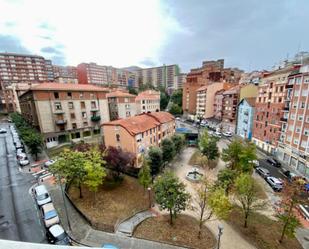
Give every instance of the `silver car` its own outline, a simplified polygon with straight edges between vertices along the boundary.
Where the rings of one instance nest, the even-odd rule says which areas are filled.
[[[268,171],[266,168],[258,167],[256,168],[256,172],[264,178],[264,179],[270,175],[269,169]]]

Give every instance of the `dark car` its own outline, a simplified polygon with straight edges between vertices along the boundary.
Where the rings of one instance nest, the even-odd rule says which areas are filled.
[[[277,159],[271,158],[267,158],[267,162],[273,166],[277,167],[281,167],[281,163],[276,160]]]
[[[56,224],[47,229],[46,236],[49,243],[59,245],[71,245],[71,241],[69,236],[59,224]]]

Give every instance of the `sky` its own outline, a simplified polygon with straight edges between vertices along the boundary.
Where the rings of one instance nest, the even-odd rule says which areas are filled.
[[[280,60],[291,57],[299,51],[309,51],[309,23],[307,15],[309,11],[309,0],[168,0],[164,1],[156,0],[73,0],[0,0],[0,52],[28,53],[41,55],[59,65],[76,65],[82,62],[95,62],[101,65],[111,65],[117,67],[123,67],[135,65],[143,67],[150,67],[165,64],[178,64],[183,72],[188,72],[191,68],[200,67],[203,61],[223,58],[227,67],[238,67],[247,71],[268,69]]]

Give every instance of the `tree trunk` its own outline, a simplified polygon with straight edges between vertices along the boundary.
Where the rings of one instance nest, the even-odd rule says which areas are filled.
[[[283,227],[280,239],[279,240],[280,243],[284,242],[283,241],[287,226],[290,220],[291,213],[294,205],[294,203],[292,202],[289,209],[288,216],[288,217]]]
[[[173,214],[172,209],[169,210],[170,214],[170,224],[172,227],[173,223]]]
[[[79,198],[83,198],[82,192],[82,188],[80,183],[78,187],[79,189]]]
[[[250,210],[247,209],[245,212],[245,214],[244,227],[247,228],[248,226],[248,219]]]
[[[201,209],[201,211],[199,221],[199,225],[198,238],[201,239],[201,232],[203,223],[203,219],[205,207],[205,205],[203,205]]]

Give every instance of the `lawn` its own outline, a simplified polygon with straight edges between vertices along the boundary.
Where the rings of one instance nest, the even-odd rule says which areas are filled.
[[[192,155],[188,163],[188,164],[193,166],[194,165],[199,165],[199,160],[201,156],[201,152],[198,150],[196,150]]]
[[[185,215],[178,215],[173,226],[169,224],[169,215],[164,215],[158,217],[150,218],[141,223],[136,229],[133,236],[139,238],[149,239],[172,244],[179,246],[193,248],[213,249],[216,243],[216,239],[215,238],[209,229],[204,226],[202,230],[202,235],[201,239],[198,239],[198,222],[195,218]]]
[[[57,156],[66,149],[70,149],[71,147],[71,145],[67,143],[68,144],[63,144],[62,146],[58,146],[55,148],[51,148],[47,150],[47,155],[48,153],[49,158],[53,158]]]
[[[248,228],[243,228],[243,220],[244,222],[243,216],[239,208],[234,208],[229,217],[228,222],[230,224],[246,238],[250,242],[258,248],[261,249],[301,249],[302,247],[299,243],[296,238],[291,239],[285,237],[284,241],[281,245],[278,241],[280,237],[281,233],[282,226],[276,221],[274,221],[263,215],[258,213],[254,213],[249,219]]]
[[[78,208],[89,218],[98,229],[106,230],[112,232],[111,230],[117,222],[130,216],[139,211],[147,209],[149,204],[148,193],[144,192],[143,187],[139,185],[136,179],[128,176],[125,176],[121,184],[114,184],[107,180],[105,185],[97,191],[95,204],[94,201],[94,194],[90,192],[84,187],[83,190],[83,198],[79,199],[79,191],[75,188],[71,188],[69,191],[69,195]]]

